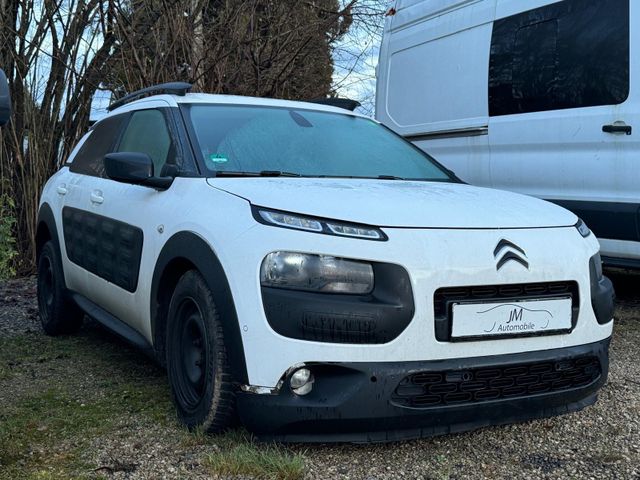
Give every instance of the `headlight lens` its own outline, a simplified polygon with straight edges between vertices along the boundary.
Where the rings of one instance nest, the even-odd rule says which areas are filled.
[[[261,286],[330,293],[361,294],[368,294],[374,289],[374,277],[372,265],[364,262],[341,259],[335,257],[291,252],[273,252],[266,256],[261,265],[260,279]]]
[[[344,223],[336,221],[304,216],[292,213],[269,210],[258,207],[253,207],[254,216],[259,222],[275,226],[331,235],[381,241],[387,240],[385,234],[378,228],[360,224]]]
[[[284,227],[317,232],[321,232],[323,228],[320,222],[295,215],[263,210],[259,210],[259,213],[263,220],[272,224]]]
[[[591,231],[585,223],[584,223],[580,218],[578,222],[575,226],[576,228],[579,232],[584,238],[588,237],[591,233]]]

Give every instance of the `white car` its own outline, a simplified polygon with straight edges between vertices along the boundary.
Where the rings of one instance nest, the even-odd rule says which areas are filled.
[[[342,108],[312,103],[188,93],[189,84],[164,84],[127,96],[81,140],[63,167],[45,185],[40,206],[37,232],[39,308],[44,330],[53,335],[78,329],[84,312],[142,348],[167,367],[173,399],[182,423],[214,432],[225,428],[237,412],[243,423],[260,437],[288,441],[385,441],[425,436],[564,413],[593,403],[607,376],[609,339],[612,333],[613,293],[610,281],[602,276],[598,240],[573,213],[535,198],[465,185],[427,155],[375,121]]]

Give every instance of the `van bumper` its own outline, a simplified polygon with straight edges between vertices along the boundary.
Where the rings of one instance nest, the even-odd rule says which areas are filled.
[[[596,393],[606,381],[608,373],[608,353],[610,338],[592,344],[542,351],[485,357],[418,362],[352,363],[306,363],[313,373],[315,380],[312,391],[304,396],[297,396],[290,390],[287,378],[277,394],[238,393],[237,400],[240,417],[245,426],[263,440],[289,442],[352,442],[356,443],[397,441],[466,431],[483,427],[543,418],[580,410],[596,401]]]

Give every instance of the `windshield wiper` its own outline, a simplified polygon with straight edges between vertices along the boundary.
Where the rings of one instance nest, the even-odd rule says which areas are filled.
[[[299,173],[290,172],[273,170],[264,170],[259,172],[232,171],[216,171],[215,174],[216,177],[302,177]]]
[[[392,180],[407,180],[407,178],[390,175],[367,176],[360,176],[338,175],[315,175],[312,177],[321,178],[325,178],[348,179],[371,179]]]
[[[390,175],[379,175],[378,174],[377,179],[386,180],[407,180],[406,178]]]

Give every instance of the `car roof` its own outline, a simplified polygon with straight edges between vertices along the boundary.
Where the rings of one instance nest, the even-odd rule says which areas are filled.
[[[310,102],[232,95],[197,93],[189,93],[185,95],[162,94],[149,96],[141,99],[130,102],[111,111],[104,118],[126,112],[140,109],[158,102],[166,103],[170,107],[177,107],[183,104],[235,105],[277,107],[295,109],[301,109],[347,115],[352,116],[369,118],[364,115],[341,108],[328,105]]]

